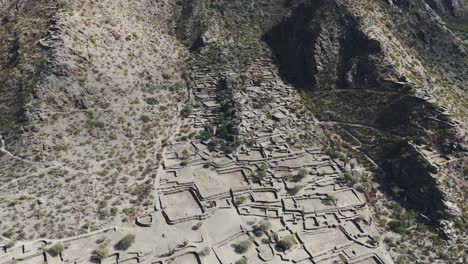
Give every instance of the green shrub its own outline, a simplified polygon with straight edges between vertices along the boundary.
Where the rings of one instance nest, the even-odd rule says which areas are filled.
[[[57,7],[60,9],[64,9],[66,10],[70,8],[70,4],[68,0],[61,0],[57,2]]]
[[[136,237],[134,234],[128,234],[123,238],[114,246],[116,250],[122,250],[124,251],[129,249],[135,241]]]
[[[95,35],[91,35],[93,36],[90,36],[90,41],[94,44],[96,44],[97,40],[96,36]]]
[[[242,197],[238,197],[235,201],[236,205],[240,205],[244,203],[247,199],[245,196],[240,196]]]
[[[290,195],[294,195],[298,194],[303,187],[304,186],[296,186],[288,190],[288,192]]]
[[[150,98],[146,98],[145,101],[148,105],[157,105],[159,103],[157,99],[152,97],[148,97]]]
[[[293,179],[295,182],[299,182],[303,180],[307,175],[307,170],[303,169],[302,169],[297,173],[298,174],[294,176]]]
[[[149,123],[151,120],[151,118],[150,117],[146,115],[142,115],[140,119],[141,121],[145,123]]]
[[[284,251],[288,250],[294,246],[297,243],[295,239],[292,235],[288,235],[281,239],[277,242],[277,246],[280,250]]]
[[[207,161],[209,162],[204,163],[203,168],[208,168],[213,165],[211,161]]]
[[[186,87],[186,83],[184,82],[177,82],[176,84],[175,82],[174,88],[179,89],[185,88]]]
[[[251,139],[249,139],[246,143],[247,147],[253,147],[257,142],[257,140],[253,138]]]
[[[105,124],[103,122],[95,120],[87,120],[86,123],[87,127],[90,128],[104,128],[105,126]]]
[[[242,254],[248,251],[249,249],[252,245],[253,244],[251,240],[249,239],[245,240],[244,240],[234,245],[235,251],[237,253]]]
[[[246,258],[243,258],[235,262],[235,264],[248,264],[248,262]]]
[[[196,231],[197,230],[201,227],[203,223],[202,222],[198,222],[197,224],[192,227],[192,230]]]
[[[253,232],[256,236],[260,236],[264,233],[268,231],[271,227],[271,223],[267,220],[262,220],[259,224],[259,225],[254,226],[254,228]]]
[[[193,107],[191,105],[186,105],[182,110],[181,112],[181,116],[185,118],[189,116],[193,111]]]
[[[405,226],[403,222],[394,220],[388,223],[388,226],[390,230],[396,233],[402,234],[407,234],[408,232],[408,231]]]
[[[109,254],[109,249],[107,244],[101,244],[94,252],[96,256],[100,259],[102,259],[108,256]]]
[[[64,246],[61,244],[60,243],[53,245],[53,246],[48,249],[47,250],[47,254],[48,252],[51,256],[55,257],[62,253],[64,250]]]
[[[163,79],[167,80],[172,79],[172,75],[169,73],[163,73],[162,75]]]
[[[337,198],[335,196],[331,195],[327,195],[326,199],[327,203],[332,205],[336,205],[337,201]]]

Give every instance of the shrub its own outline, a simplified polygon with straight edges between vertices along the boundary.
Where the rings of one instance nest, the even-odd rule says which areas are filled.
[[[179,82],[175,83],[174,87],[177,89],[181,89],[186,87],[186,83],[184,82]]]
[[[136,236],[133,234],[128,234],[123,238],[115,245],[115,249],[118,250],[128,250],[135,241]]]
[[[392,221],[388,223],[388,226],[390,230],[396,233],[403,234],[409,233],[408,232],[408,231],[402,222],[398,221]]]
[[[257,140],[253,138],[251,139],[249,139],[246,143],[247,147],[253,147],[256,143],[257,145]]]
[[[244,203],[247,199],[245,196],[240,196],[242,197],[238,197],[235,201],[236,205],[240,205]]]
[[[198,222],[195,226],[192,227],[192,230],[196,231],[197,230],[201,227],[203,223],[202,222]]]
[[[97,40],[96,36],[95,35],[91,35],[93,36],[90,36],[90,41],[94,44],[96,44]]]
[[[157,99],[153,97],[148,97],[150,98],[146,98],[145,101],[148,105],[157,105],[159,103]]]
[[[293,180],[296,182],[302,181],[306,176],[308,172],[306,171],[308,170],[302,169],[298,172],[298,174],[293,177]]]
[[[69,1],[67,0],[59,0],[57,4],[59,9],[69,9],[70,5]]]
[[[182,110],[181,112],[181,116],[185,118],[189,116],[193,111],[193,107],[191,105],[186,105]]]
[[[163,73],[162,75],[163,79],[168,80],[172,78],[172,75],[168,73]]]
[[[248,262],[246,258],[243,258],[235,262],[235,264],[248,264]]]
[[[62,253],[64,251],[64,247],[63,245],[59,243],[54,245],[48,249],[47,250],[47,254],[48,252],[51,256],[55,257]]]
[[[203,168],[208,168],[213,165],[211,161],[207,161],[209,162],[204,163]]]
[[[263,220],[258,224],[260,225],[254,226],[254,228],[253,232],[256,236],[260,236],[264,233],[268,231],[271,227],[271,223],[267,220]]]
[[[327,203],[334,205],[337,203],[337,198],[335,196],[331,195],[327,195],[326,199]]]
[[[119,211],[119,209],[115,207],[112,207],[110,210],[110,212],[112,216],[116,216]]]
[[[109,251],[108,246],[107,244],[101,244],[94,252],[96,256],[100,259],[102,259],[109,255]]]
[[[146,115],[142,115],[140,119],[145,123],[147,123],[151,121],[151,118],[150,117]]]
[[[240,254],[247,252],[252,245],[252,241],[248,239],[246,240],[244,240],[234,245],[235,251]]]
[[[280,250],[284,251],[288,250],[292,247],[297,243],[295,239],[292,235],[287,235],[289,236],[286,236],[277,242],[277,246]]]
[[[292,188],[288,190],[288,191],[290,195],[294,195],[298,194],[303,187],[304,186],[296,186]]]
[[[105,126],[105,124],[103,122],[95,120],[87,120],[86,123],[87,127],[90,128],[104,128]]]

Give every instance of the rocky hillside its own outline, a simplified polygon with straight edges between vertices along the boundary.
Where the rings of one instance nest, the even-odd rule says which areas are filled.
[[[314,125],[303,136],[313,132],[313,142],[327,155],[345,164],[365,168],[366,173],[346,174],[345,181],[351,186],[364,194],[392,256],[399,263],[462,263],[466,261],[468,144],[467,139],[468,109],[466,104],[468,67],[467,46],[467,4],[459,0],[252,0],[206,0],[70,1],[5,1],[0,1],[0,74],[1,144],[0,165],[5,169],[0,172],[0,236],[21,240],[43,237],[67,237],[111,226],[128,226],[140,215],[152,210],[154,186],[159,186],[158,173],[164,147],[194,138],[196,133],[182,120],[199,107],[193,103],[198,76],[190,76],[190,70],[221,76],[226,69],[238,75],[215,84],[219,88],[213,96],[219,102],[222,115],[215,111],[205,114],[210,122],[203,127],[209,150],[230,154],[238,152],[250,140],[238,130],[242,125],[243,101],[233,99],[236,90],[250,82],[260,87],[265,77],[261,74],[252,74],[252,67],[259,61],[275,62],[282,80],[296,89],[307,112],[296,112],[314,116]],[[269,98],[259,98],[260,104],[268,104]]]
[[[143,211],[152,203],[150,190],[153,182],[153,173],[158,167],[158,153],[176,125],[173,114],[178,111],[178,104],[185,99],[185,83],[181,78],[181,66],[187,54],[170,33],[172,4],[167,2],[139,1],[130,3],[126,1],[101,1],[98,5],[92,1],[40,1],[34,4],[30,1],[8,1],[1,6],[2,35],[0,76],[2,84],[1,118],[2,146],[0,188],[3,208],[1,215],[3,236],[21,239],[43,237],[62,237],[87,232],[110,224],[111,216],[131,207]],[[127,221],[128,216],[124,214],[121,221]]]

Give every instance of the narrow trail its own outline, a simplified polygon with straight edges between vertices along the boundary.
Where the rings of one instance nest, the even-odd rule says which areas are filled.
[[[2,136],[0,136],[0,144],[1,142],[0,151],[1,152],[9,156],[14,159],[30,164],[34,165],[38,165],[48,167],[58,167],[62,165],[57,162],[51,163],[49,163],[37,162],[24,159],[13,154],[5,148],[5,142]]]

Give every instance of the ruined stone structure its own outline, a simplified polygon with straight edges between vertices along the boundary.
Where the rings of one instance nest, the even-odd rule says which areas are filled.
[[[331,158],[323,153],[314,143],[314,120],[299,106],[300,97],[295,89],[282,82],[272,61],[264,60],[250,66],[239,89],[234,90],[233,97],[235,101],[241,102],[242,108],[238,110],[240,118],[238,130],[243,143],[234,153],[226,154],[219,150],[209,150],[208,141],[194,137],[190,140],[174,142],[167,146],[163,154],[163,163],[156,178],[154,211],[142,213],[131,230],[113,228],[62,241],[36,241],[24,245],[18,244],[0,254],[0,263],[9,263],[12,259],[23,260],[33,263],[42,259],[68,263],[85,263],[96,260],[92,253],[85,255],[78,249],[104,236],[115,242],[125,232],[141,233],[150,238],[143,238],[126,253],[118,252],[100,260],[104,263],[235,263],[244,259],[251,263],[361,263],[394,263],[381,243],[363,195],[346,184],[342,177],[352,169],[350,165]],[[218,98],[218,81],[237,74],[233,69],[219,69],[214,71],[193,66],[190,102],[196,106],[185,121],[201,132],[209,124],[216,123],[220,104]],[[58,260],[44,253],[45,245],[60,242],[69,246]],[[235,248],[243,241],[250,241],[248,248],[240,251]],[[281,241],[286,238],[293,242],[285,248],[281,246]]]

